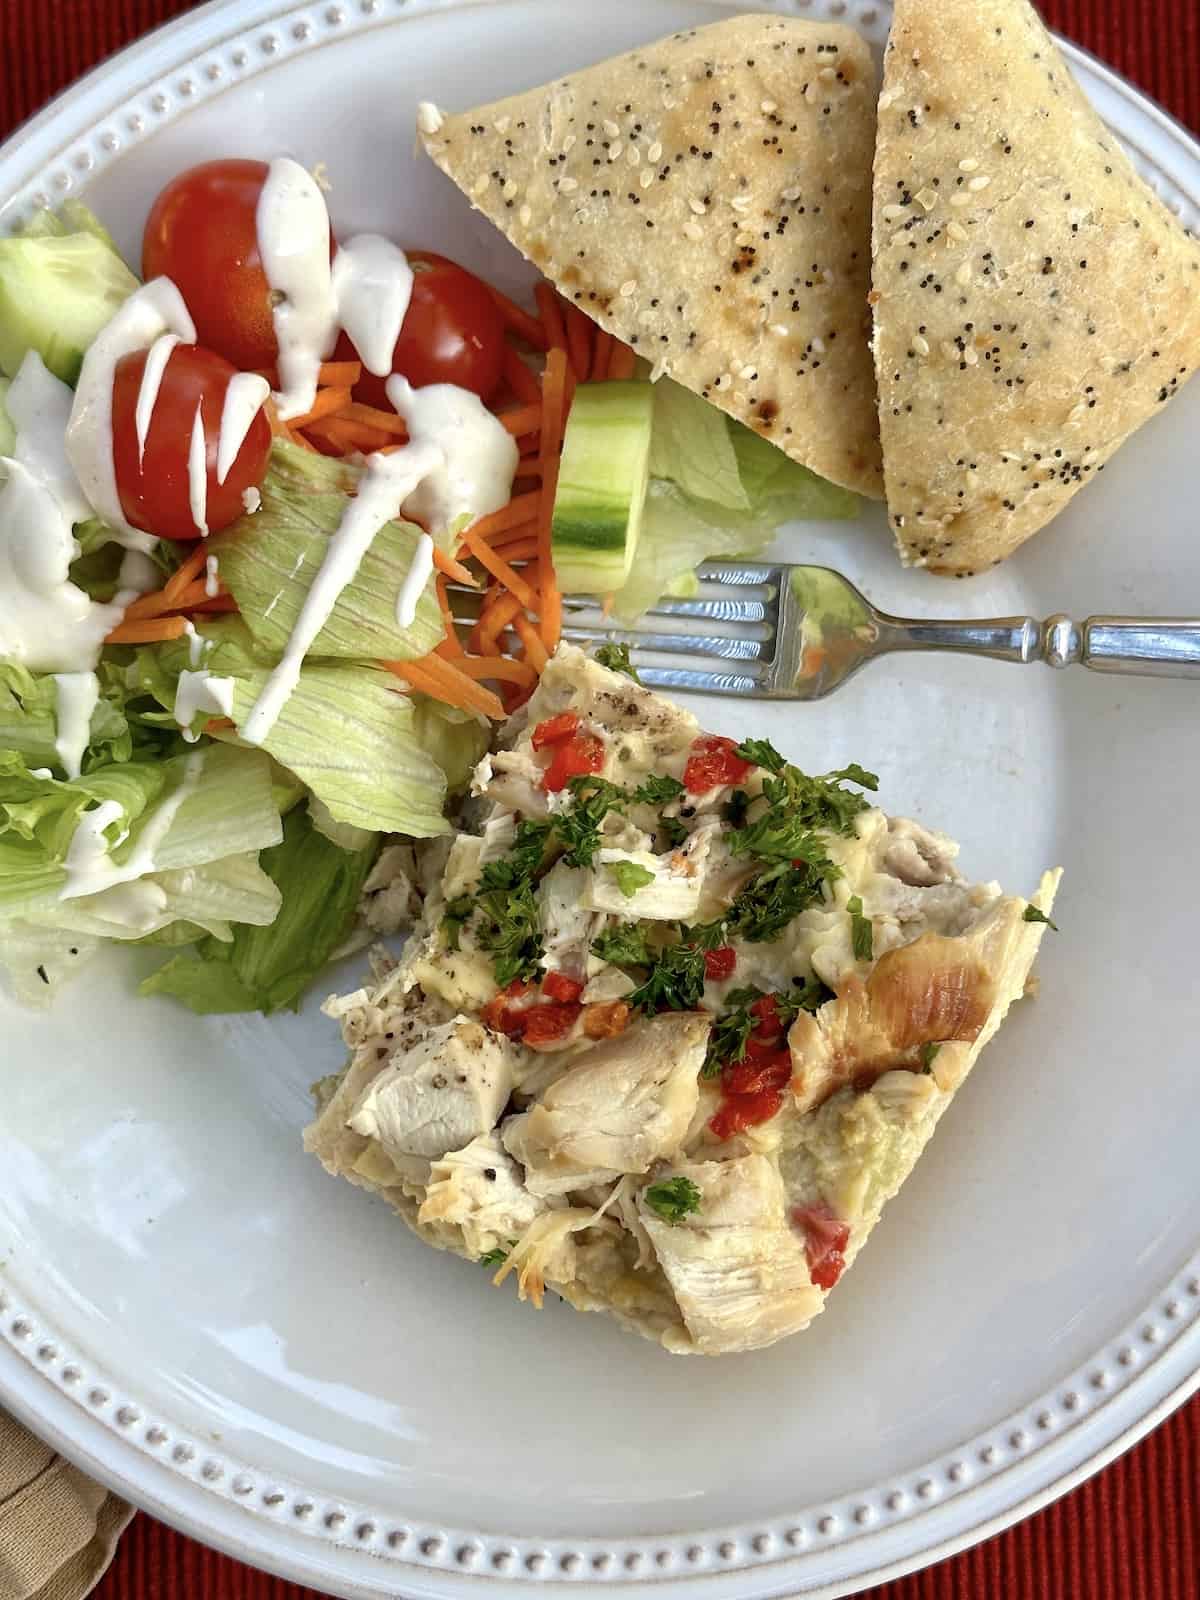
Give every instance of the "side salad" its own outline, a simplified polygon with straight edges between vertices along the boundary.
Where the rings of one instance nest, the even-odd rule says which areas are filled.
[[[374,235],[335,236],[319,177],[283,158],[215,161],[180,174],[153,203],[144,232],[140,282],[101,223],[78,201],[40,213],[0,245],[0,962],[20,998],[43,1002],[107,940],[163,947],[168,960],[141,985],[204,1012],[288,1007],[331,957],[390,929],[377,891],[388,836],[430,837],[446,831],[445,809],[490,741],[490,726],[525,702],[562,636],[563,592],[600,595],[616,618],[634,618],[667,591],[685,592],[703,558],[758,550],[785,519],[854,515],[855,501],[667,378],[651,384],[644,364],[541,281],[529,311],[447,258]]]

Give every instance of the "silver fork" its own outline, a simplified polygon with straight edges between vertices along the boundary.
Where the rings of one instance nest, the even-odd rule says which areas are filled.
[[[830,568],[808,565],[713,562],[699,568],[700,592],[693,598],[663,598],[633,625],[621,625],[604,616],[595,601],[583,596],[565,597],[563,637],[576,644],[626,643],[643,682],[654,687],[775,699],[814,700],[833,692],[870,659],[900,651],[955,651],[1021,663],[1040,661],[1057,668],[1077,663],[1101,672],[1200,679],[1200,618],[1144,618],[1093,616],[1080,624],[1059,613],[1042,621],[1026,616],[971,620],[909,620],[878,611],[845,577]],[[456,590],[454,608],[457,620],[473,621],[468,590]]]

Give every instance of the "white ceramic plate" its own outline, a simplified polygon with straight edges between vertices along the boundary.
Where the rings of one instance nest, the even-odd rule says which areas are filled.
[[[339,1594],[459,1596],[476,1587],[659,1584],[684,1595],[839,1594],[977,1539],[1064,1489],[1127,1443],[1195,1386],[1200,1359],[1200,1208],[1196,1163],[1195,798],[1200,782],[1195,686],[912,656],[876,666],[819,707],[696,706],[716,727],[767,734],[816,770],[856,757],[882,772],[884,804],[953,830],[971,870],[1029,892],[1042,866],[1065,865],[1060,938],[1046,940],[1041,998],[1017,1009],[856,1268],[812,1331],[765,1353],[713,1363],[671,1358],[600,1320],[552,1307],[539,1316],[490,1288],[485,1273],[420,1246],[380,1204],[327,1178],[299,1149],[309,1082],[339,1060],[336,1030],[322,1018],[193,1020],[176,1008],[133,998],[135,956],[87,973],[48,1020],[0,1004],[0,1398],[80,1463],[162,1517],[249,1560]],[[425,161],[412,158],[416,98],[464,107],[719,13],[707,0],[609,0],[597,7],[532,0],[350,0],[285,9],[274,0],[204,6],[94,74],[53,106],[0,155],[0,221],[82,190],[136,260],[142,217],[161,183],[198,158],[285,151],[328,166],[339,227],[373,226],[469,260],[514,289],[524,280],[518,260]],[[834,560],[891,610],[999,612],[1200,612],[1200,549],[1194,526],[1198,383],[1140,435],[1048,533],[991,576],[956,586],[897,570],[879,516],[848,530],[797,529],[787,550]],[[1165,197],[1194,222],[1200,202],[1200,154],[1180,130],[1097,64],[1074,56],[1083,83]],[[816,0],[802,9],[845,17],[881,43],[887,6]]]

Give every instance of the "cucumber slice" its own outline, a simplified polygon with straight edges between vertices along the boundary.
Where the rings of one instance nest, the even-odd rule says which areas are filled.
[[[580,384],[576,389],[566,427],[552,521],[552,551],[558,585],[563,591],[604,594],[621,588],[628,577],[636,548],[646,495],[653,412],[653,388],[648,382],[635,380]]]
[[[72,386],[76,382],[86,348],[139,284],[93,219],[85,225],[80,214],[58,217],[41,212],[24,234],[0,238],[0,370],[14,377],[28,349],[36,349],[53,375]]]

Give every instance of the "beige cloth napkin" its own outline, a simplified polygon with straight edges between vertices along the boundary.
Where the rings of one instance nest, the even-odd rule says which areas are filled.
[[[133,1516],[132,1508],[78,1471],[0,1410],[0,1600],[83,1600],[109,1566],[119,1537]]]

